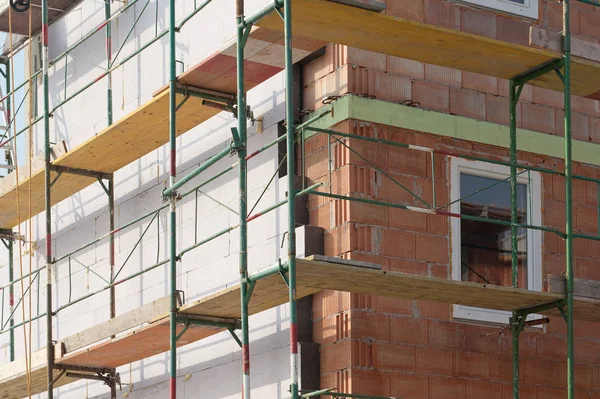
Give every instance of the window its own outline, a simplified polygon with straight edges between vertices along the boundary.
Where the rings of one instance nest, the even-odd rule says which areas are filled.
[[[451,222],[452,240],[452,279],[457,280],[504,286],[512,286],[511,227],[487,222],[453,218]],[[510,168],[492,164],[452,158],[451,169],[451,197],[453,201],[461,199],[451,206],[451,212],[491,219],[511,221],[511,203]],[[541,261],[541,236],[540,231],[518,228],[518,287],[538,291],[542,289]],[[541,225],[541,179],[538,172],[520,171],[517,181],[517,202],[519,223]],[[507,323],[510,316],[508,312],[490,310],[454,305],[454,318],[497,323]]]
[[[486,8],[503,12],[522,16],[533,19],[538,19],[538,0],[461,0],[464,2],[479,5]]]

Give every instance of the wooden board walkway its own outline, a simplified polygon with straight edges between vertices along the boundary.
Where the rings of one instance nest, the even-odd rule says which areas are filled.
[[[502,78],[509,79],[551,60],[561,58],[561,53],[549,50],[543,50],[493,39],[370,11],[325,0],[292,0],[293,35],[316,39],[446,67]],[[600,64],[579,58],[572,57],[572,91],[573,95],[600,99]],[[558,76],[552,72],[530,82],[530,84],[563,92],[563,86]],[[274,30],[283,31],[283,25],[280,17],[274,12],[256,24]]]
[[[297,271],[298,299],[323,290],[333,290],[419,300],[424,300],[507,311],[512,311],[554,302],[565,298],[562,294],[534,291],[391,272],[349,265],[343,261],[328,261],[299,258]],[[77,342],[75,350],[57,357],[57,363],[86,366],[105,367],[117,367],[168,351],[169,347],[169,320],[165,313],[168,308],[167,297],[152,304],[144,305],[145,309],[117,317],[118,322],[110,321],[91,328],[75,338],[69,337],[65,341]],[[179,310],[180,315],[234,320],[240,318],[240,296],[238,284],[182,306]],[[278,273],[257,281],[249,307],[250,313],[255,314],[288,302],[288,288]],[[9,392],[0,399],[19,398],[26,395],[23,367],[14,362],[0,368],[0,392]],[[575,319],[600,322],[600,300],[583,299],[575,298]],[[222,327],[192,325],[184,334],[177,345],[182,346],[224,331]],[[42,392],[45,388],[44,357],[34,372],[36,392]],[[108,337],[117,331],[126,331],[113,339],[100,341],[100,336]],[[143,325],[134,329],[129,328],[134,324]],[[554,310],[543,313],[557,315]],[[141,318],[146,318],[146,324],[140,323]],[[106,323],[113,323],[113,327],[107,328]],[[184,325],[178,324],[178,333]],[[96,334],[94,330],[100,330],[103,334]]]
[[[151,100],[73,149],[65,152],[61,143],[52,150],[57,154],[52,163],[58,166],[88,170],[109,174],[114,172],[167,143],[169,135],[169,91],[164,89],[157,92]],[[178,78],[179,84],[211,91],[216,91],[233,96],[236,92],[235,53],[235,43],[229,43],[220,51],[193,67]],[[283,70],[283,66],[273,60],[273,53],[282,53],[281,34],[262,28],[254,28],[248,40],[249,49],[246,53],[246,88],[249,90]],[[20,168],[19,191],[21,221],[27,220],[29,215],[36,215],[44,210],[44,162],[40,159],[35,159],[30,182],[28,169]],[[191,96],[177,111],[177,134],[181,135],[219,113],[219,109],[204,105],[201,98]],[[14,174],[0,180],[0,228],[9,229],[17,225],[16,187]],[[96,182],[93,177],[63,173],[53,186],[51,200],[54,205]],[[298,40],[294,49],[294,58],[297,62],[325,44],[317,40]],[[31,190],[31,214],[29,208],[29,190]],[[177,94],[178,103],[185,97],[181,94]],[[56,177],[56,172],[51,172],[52,178]]]

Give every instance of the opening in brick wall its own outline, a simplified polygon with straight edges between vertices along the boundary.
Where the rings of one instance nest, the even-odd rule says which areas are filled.
[[[452,278],[456,280],[503,286],[512,286],[511,227],[503,224],[487,222],[486,219],[504,222],[511,222],[511,194],[510,171],[508,167],[481,162],[453,158],[451,165],[451,190],[452,212],[478,219],[453,219],[451,224],[452,234]],[[541,235],[539,231],[520,227],[517,230],[518,287],[533,290],[542,290],[541,255]],[[539,225],[541,220],[541,178],[538,172],[520,171],[517,180],[517,217],[520,224]],[[456,305],[454,309],[454,317],[491,322],[506,323],[510,315],[506,312],[492,311]]]

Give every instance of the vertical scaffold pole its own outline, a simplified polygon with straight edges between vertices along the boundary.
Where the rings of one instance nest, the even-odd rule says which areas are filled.
[[[296,246],[295,223],[295,169],[294,106],[292,42],[292,15],[291,0],[284,0],[285,68],[286,134],[287,144],[288,208],[288,257],[289,273],[288,277],[289,283],[290,329],[290,363],[291,379],[290,390],[292,399],[298,399],[298,341],[296,279]]]
[[[105,0],[105,19],[108,21],[106,25],[106,50],[107,66],[107,70],[110,70],[112,62],[112,34],[110,18],[111,18],[111,0]],[[107,110],[108,126],[112,125],[113,121],[112,91],[112,74],[110,71],[107,75]]]
[[[176,256],[176,205],[177,197],[176,193],[172,193],[169,199],[170,203],[169,221],[170,277],[170,383],[170,399],[176,399],[176,374],[177,370],[176,357],[176,333],[176,318],[178,305],[176,295],[176,265],[177,261]],[[169,86],[170,90],[169,99],[169,113],[170,173],[169,184],[171,187],[175,184],[176,174],[176,62],[176,53],[175,0],[169,0]]]
[[[114,206],[114,181],[112,175],[108,182],[108,194],[109,216],[109,231],[115,231]],[[110,234],[109,239],[109,252],[110,274],[110,281],[114,281],[115,265],[115,245],[114,234]],[[113,286],[110,291],[110,318],[114,318],[116,315],[116,302],[115,287]],[[114,372],[110,381],[111,399],[117,399],[117,386],[116,375]]]
[[[43,71],[43,100],[44,112],[43,116],[44,124],[44,148],[45,170],[45,208],[46,230],[46,270],[47,276],[46,291],[47,351],[47,395],[48,399],[53,399],[53,377],[54,359],[53,336],[52,329],[53,325],[52,294],[52,233],[51,210],[51,190],[50,149],[49,96],[48,69],[49,65],[48,48],[48,0],[42,0],[42,41],[43,49],[42,53]]]
[[[513,288],[518,286],[518,244],[516,223],[518,223],[517,212],[517,170],[516,165],[517,161],[516,150],[517,152],[516,139],[516,110],[518,101],[517,92],[517,86],[515,80],[510,80],[509,85],[509,121],[510,151],[511,195],[511,254],[512,276],[511,280]],[[513,352],[512,356],[513,366],[513,399],[519,399],[519,337],[520,333],[519,326],[519,316],[517,312],[513,312],[511,319],[512,347]]]
[[[246,146],[247,140],[246,101],[244,79],[244,59],[245,33],[248,28],[244,28],[244,0],[236,0],[237,42],[237,57],[236,61],[237,77],[237,104],[238,132],[240,143],[238,150],[239,170],[239,190],[240,200],[239,204],[240,244],[239,265],[241,305],[242,349],[242,391],[244,399],[251,399],[249,338],[248,289],[247,276],[248,278],[247,235],[247,173]]]
[[[565,136],[565,185],[566,207],[566,275],[567,325],[567,381],[568,399],[575,399],[574,386],[574,374],[573,313],[574,280],[573,263],[573,241],[572,218],[572,180],[571,121],[571,94],[570,77],[571,73],[570,68],[571,48],[570,25],[570,0],[563,0],[563,29],[564,41],[563,45],[564,55],[564,114]]]
[[[8,269],[10,285],[9,288],[9,311],[11,315],[10,322],[9,342],[10,348],[9,347],[10,359],[11,362],[15,360],[15,353],[14,330],[12,327],[14,326],[14,320],[12,315],[14,307],[14,284],[12,283],[14,279],[14,270],[13,251],[14,247],[12,238],[8,240],[8,252],[9,260],[8,264],[9,268]]]

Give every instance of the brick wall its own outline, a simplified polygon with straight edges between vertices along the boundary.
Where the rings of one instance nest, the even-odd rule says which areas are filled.
[[[451,305],[337,292],[323,292],[315,296],[313,312],[315,341],[321,344],[321,387],[335,387],[356,393],[412,398],[511,398],[511,331],[501,332],[500,328],[452,321]],[[383,269],[436,277],[449,278],[449,219],[444,216],[432,215],[373,205],[310,196],[310,223],[326,228],[326,254],[381,264]],[[566,356],[565,325],[561,319],[553,318],[543,330],[527,330],[521,336],[522,398],[565,398]],[[332,191],[337,194],[363,197],[418,206],[419,201],[343,146],[337,143],[332,145],[333,168]],[[346,144],[428,202],[432,200],[429,154],[351,139]],[[461,153],[508,160],[508,150],[356,121],[345,121],[334,128],[343,132],[441,149],[460,149]],[[582,399],[600,396],[600,325],[576,321],[576,383]],[[543,175],[543,224],[564,227],[564,180],[559,176]],[[597,232],[596,187],[592,183],[578,182],[575,191],[576,230],[591,233]],[[575,244],[575,269],[578,277],[600,279],[600,243],[581,240]],[[310,138],[306,144],[306,171],[312,181],[328,181],[326,139],[321,135]],[[543,275],[559,273],[564,270],[564,243],[553,234],[545,233],[543,240]],[[447,202],[449,197],[448,158],[438,157],[436,161],[436,190],[439,203]],[[559,169],[563,166],[560,160],[520,152],[519,159],[529,164]],[[587,176],[597,176],[598,168],[576,165],[576,173]]]
[[[313,304],[314,340],[321,344],[321,385],[356,393],[409,398],[512,398],[512,350],[510,332],[501,333],[499,327],[453,322],[451,305],[337,292],[317,293]],[[408,100],[423,108],[508,125],[508,81],[332,44],[324,55],[304,67],[304,109],[318,109],[326,97],[353,93],[397,103]],[[449,218],[385,207],[310,196],[310,223],[326,229],[326,254],[381,264],[383,269],[444,278],[450,278]],[[521,397],[539,399],[566,398],[566,328],[563,320],[554,318],[542,329],[525,330],[521,336]],[[387,13],[528,46],[529,22],[440,0],[387,0]],[[351,139],[345,143],[430,204],[435,183],[438,204],[449,201],[448,159],[436,156],[434,181],[428,154]],[[332,144],[332,192],[418,206],[421,202],[340,144]],[[344,132],[509,161],[506,149],[355,121],[345,121],[334,128]],[[518,105],[517,127],[559,136],[563,134],[563,94],[526,85]],[[600,398],[600,325],[579,321],[575,323],[576,377],[577,398]],[[574,185],[575,231],[598,234],[597,185],[575,180]],[[564,177],[542,174],[542,224],[565,228]],[[600,102],[573,96],[573,138],[600,144]],[[600,8],[573,1],[572,23],[574,35],[597,43],[600,38]],[[317,135],[306,141],[306,174],[312,180],[329,182],[326,135]],[[600,280],[600,242],[575,240],[575,272],[578,277]],[[561,273],[565,268],[565,242],[552,233],[543,233],[543,275]],[[561,4],[552,0],[540,0],[540,18],[534,24],[555,32],[561,29]],[[562,171],[564,163],[560,160],[521,152],[518,161]],[[599,178],[599,168],[575,164],[574,173]]]

